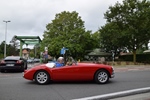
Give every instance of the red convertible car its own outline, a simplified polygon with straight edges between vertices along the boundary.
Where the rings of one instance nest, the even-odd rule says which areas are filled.
[[[30,68],[32,69],[25,70],[23,76],[25,79],[32,80],[41,85],[46,84],[52,81],[91,81],[93,80],[98,83],[103,84],[108,82],[109,80],[109,78],[113,78],[114,76],[114,70],[112,66],[102,64],[90,63],[75,63],[69,66],[55,67],[55,63],[46,63],[48,64],[44,64],[38,65],[37,66]]]

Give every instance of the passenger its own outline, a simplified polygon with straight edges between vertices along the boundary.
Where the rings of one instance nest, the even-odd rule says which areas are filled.
[[[67,62],[66,65],[67,66],[71,66],[73,64],[71,62]]]
[[[64,66],[64,58],[63,57],[59,57],[57,60],[55,67],[56,65],[56,67],[60,67]]]

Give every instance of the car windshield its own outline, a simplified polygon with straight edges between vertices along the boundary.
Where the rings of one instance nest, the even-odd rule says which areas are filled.
[[[20,60],[20,57],[18,56],[9,56],[4,59],[6,60],[10,60],[11,59],[16,60]]]

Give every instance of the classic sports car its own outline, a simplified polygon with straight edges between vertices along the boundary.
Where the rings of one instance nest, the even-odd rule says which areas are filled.
[[[114,76],[114,70],[112,66],[102,64],[88,63],[73,63],[73,64],[69,66],[55,67],[55,63],[46,63],[48,64],[43,64],[35,66],[28,70],[25,70],[23,76],[24,78],[29,80],[33,80],[37,83],[43,85],[41,84],[46,84],[50,82],[51,81],[91,81],[93,80],[98,83],[103,84],[108,82],[109,78],[113,78]]]
[[[7,56],[7,57],[0,61],[0,71],[3,72],[6,70],[18,70],[23,72],[26,68],[27,70],[27,60],[19,56]]]

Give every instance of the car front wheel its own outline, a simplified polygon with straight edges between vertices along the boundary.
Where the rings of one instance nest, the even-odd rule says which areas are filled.
[[[107,71],[104,70],[100,70],[96,72],[95,77],[95,81],[98,83],[103,84],[107,83],[109,79],[109,75]]]
[[[41,85],[46,84],[50,81],[50,77],[48,73],[45,71],[39,71],[37,72],[36,73],[34,77],[35,81],[35,82]]]

